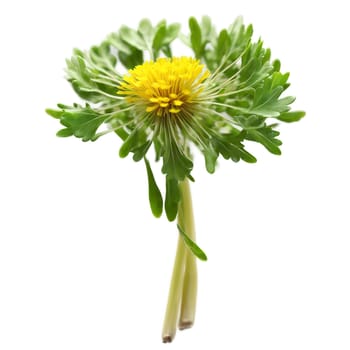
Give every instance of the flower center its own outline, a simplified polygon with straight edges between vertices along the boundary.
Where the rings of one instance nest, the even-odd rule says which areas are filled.
[[[125,95],[128,102],[140,107],[145,111],[161,117],[169,115],[175,115],[181,112],[190,111],[191,105],[195,104],[198,97],[203,89],[203,82],[210,74],[198,60],[188,57],[181,57],[177,58],[159,58],[155,61],[149,61],[137,66],[133,69],[129,70],[129,74],[124,77],[117,93],[121,95]]]

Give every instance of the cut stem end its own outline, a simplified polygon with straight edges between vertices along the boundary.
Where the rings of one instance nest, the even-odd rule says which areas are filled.
[[[191,321],[184,321],[180,323],[179,324],[179,330],[183,330],[192,328],[192,327],[194,323]]]
[[[171,343],[173,339],[171,336],[167,335],[168,336],[163,336],[163,343]]]

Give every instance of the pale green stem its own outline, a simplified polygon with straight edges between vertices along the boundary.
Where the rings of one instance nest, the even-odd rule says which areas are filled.
[[[181,305],[181,310],[179,322],[179,329],[181,330],[189,328],[193,326],[195,318],[197,294],[197,269],[196,258],[190,250],[186,249],[186,256],[185,271],[183,287],[183,293]],[[183,210],[185,219],[182,228],[191,240],[195,241],[195,234],[194,219],[190,189],[189,182],[186,180],[180,184],[183,202]]]
[[[179,235],[178,243],[171,282],[163,327],[162,338],[165,343],[170,342],[174,339],[178,323],[181,330],[192,326],[194,321],[197,290],[197,275],[196,262],[195,258],[185,245],[182,236]],[[181,198],[178,214],[178,224],[186,233],[191,239],[195,239],[194,224],[192,206],[190,191],[188,179],[179,184],[180,188]]]
[[[191,328],[194,324],[196,308],[197,292],[197,267],[195,258],[192,253],[187,251],[186,254],[186,268],[184,278],[183,287],[183,291],[181,305],[181,310],[179,322],[178,326],[180,330]]]
[[[167,305],[163,327],[162,338],[164,343],[170,342],[174,339],[176,332],[182,295],[183,285],[185,266],[186,248],[183,240],[181,236],[179,236],[177,250],[174,264]]]

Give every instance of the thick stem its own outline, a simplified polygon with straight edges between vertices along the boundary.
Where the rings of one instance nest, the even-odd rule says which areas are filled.
[[[182,295],[185,266],[185,254],[187,249],[185,245],[181,236],[179,236],[177,248],[169,292],[167,305],[163,327],[162,338],[164,343],[170,342],[174,339],[176,332]]]
[[[195,258],[185,245],[182,237],[179,235],[178,243],[169,293],[163,328],[162,338],[164,343],[171,342],[174,338],[176,333],[177,323],[180,329],[188,328],[192,326],[194,321],[196,305],[197,287],[197,271]],[[178,224],[193,241],[195,238],[194,223],[191,197],[188,179],[179,184],[180,188],[181,198],[179,205],[178,218]]]
[[[195,318],[197,294],[197,270],[196,257],[187,248],[186,253],[185,273],[184,278],[182,299],[181,304],[181,310],[179,322],[179,329],[181,330],[193,327]],[[182,202],[182,207],[185,219],[182,228],[191,240],[195,241],[195,234],[194,219],[190,189],[189,182],[186,180],[180,184],[180,187],[183,201]]]
[[[191,252],[187,252],[186,263],[186,267],[183,286],[183,290],[181,306],[181,310],[179,322],[179,329],[182,330],[190,328],[193,326],[195,318],[196,307],[197,291],[197,267],[195,258]]]

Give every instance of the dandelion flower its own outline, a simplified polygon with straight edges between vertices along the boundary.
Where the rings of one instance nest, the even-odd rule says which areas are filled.
[[[264,48],[262,40],[254,42],[252,25],[245,26],[239,17],[231,26],[217,33],[209,17],[204,17],[199,23],[193,16],[189,21],[189,35],[180,34],[180,24],[168,24],[164,20],[154,26],[147,18],[141,21],[137,30],[123,26],[116,32],[109,35],[101,44],[86,51],[75,49],[71,58],[67,60],[67,79],[85,104],[58,105],[58,109],[47,109],[47,113],[60,121],[63,127],[56,135],[63,137],[74,136],[86,141],[94,141],[108,133],[114,133],[122,140],[119,155],[124,158],[131,153],[136,162],[143,160],[146,168],[150,206],[154,216],[160,217],[164,211],[170,222],[177,219],[178,245],[170,287],[162,334],[163,342],[170,342],[174,339],[177,328],[184,329],[192,327],[195,317],[197,289],[197,275],[196,258],[207,260],[206,255],[196,242],[190,187],[192,180],[193,160],[192,151],[195,146],[203,155],[207,171],[214,174],[219,156],[237,162],[242,160],[253,164],[257,160],[245,147],[246,143],[256,142],[261,144],[270,152],[279,156],[281,143],[276,121],[293,122],[300,120],[306,113],[289,109],[295,98],[282,95],[288,87],[289,73],[280,73],[280,61],[271,61],[271,50]],[[154,148],[155,160],[163,162],[161,170],[165,177],[164,195],[156,182],[151,165],[147,157],[151,148]],[[172,43],[179,38],[193,50],[193,57],[173,56]]]

